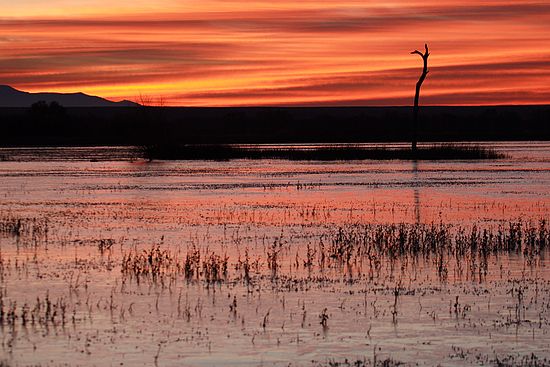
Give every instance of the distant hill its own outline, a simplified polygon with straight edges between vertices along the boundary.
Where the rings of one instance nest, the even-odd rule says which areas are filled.
[[[29,107],[34,103],[40,101],[44,101],[48,103],[55,101],[65,107],[131,107],[139,105],[131,101],[125,100],[119,102],[115,102],[95,96],[91,96],[83,93],[51,93],[47,92],[41,93],[30,93],[18,90],[10,86],[4,85],[0,85],[0,107]]]

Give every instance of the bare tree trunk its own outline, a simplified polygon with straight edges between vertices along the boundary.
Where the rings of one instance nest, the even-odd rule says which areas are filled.
[[[428,62],[429,52],[427,44],[425,44],[425,52],[424,54],[417,50],[410,53],[413,54],[417,54],[421,56],[423,60],[423,70],[421,75],[416,85],[416,89],[414,102],[413,113],[413,127],[412,148],[413,152],[417,150],[417,135],[418,121],[419,99],[421,87],[429,71],[428,68]]]

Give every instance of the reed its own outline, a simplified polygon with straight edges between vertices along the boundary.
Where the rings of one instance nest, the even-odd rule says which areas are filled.
[[[37,243],[38,241],[47,240],[49,231],[49,221],[45,218],[37,218],[15,217],[8,215],[0,217],[0,235],[7,236],[12,236],[29,240],[34,243]]]
[[[269,159],[334,161],[345,160],[465,160],[498,159],[505,158],[505,155],[494,150],[477,145],[445,144],[440,144],[423,147],[413,150],[409,148],[374,148],[357,145],[338,145],[307,148],[282,147],[284,148],[258,146],[246,147],[231,145],[151,145],[143,148],[143,158],[150,160],[211,160],[220,161],[240,159]]]

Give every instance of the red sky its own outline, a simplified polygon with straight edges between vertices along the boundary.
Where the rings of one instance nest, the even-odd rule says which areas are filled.
[[[423,87],[421,104],[531,104],[550,103],[550,1],[450,0],[331,1],[243,0],[238,1],[216,0],[18,0],[2,6],[0,18],[0,82],[27,91],[83,92],[113,99],[163,99],[166,105],[223,106],[230,105],[411,105],[415,83],[421,71],[421,58],[409,52],[428,42],[431,50],[430,73]]]

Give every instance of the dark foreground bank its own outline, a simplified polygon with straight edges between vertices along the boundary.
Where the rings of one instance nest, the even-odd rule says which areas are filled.
[[[412,136],[410,107],[284,108],[170,108],[144,107],[102,107],[98,108],[64,108],[58,109],[0,108],[0,146],[91,146],[95,145],[210,144],[259,143],[307,143],[410,142]],[[418,137],[421,142],[446,141],[550,140],[550,106],[491,106],[487,107],[421,107]]]

